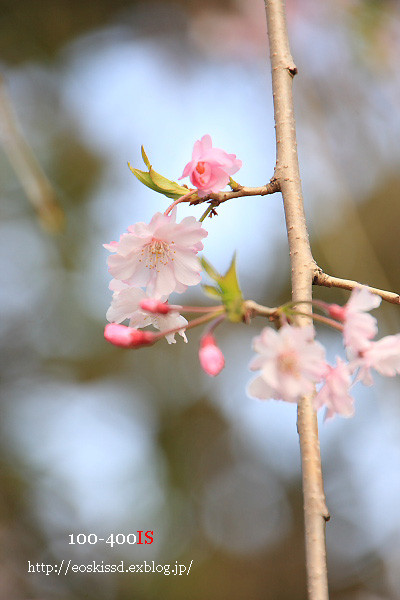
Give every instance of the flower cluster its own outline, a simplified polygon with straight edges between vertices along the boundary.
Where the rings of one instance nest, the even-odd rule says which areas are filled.
[[[167,299],[172,292],[182,293],[190,286],[198,284],[201,278],[201,266],[197,255],[203,248],[202,239],[208,235],[201,223],[191,216],[184,218],[180,223],[176,222],[176,205],[179,199],[163,213],[157,212],[148,224],[140,222],[129,227],[126,233],[122,234],[119,240],[103,246],[112,253],[108,260],[108,269],[113,278],[109,286],[113,293],[111,305],[107,313],[107,318],[111,325],[105,328],[105,339],[116,345],[130,348],[152,343],[158,339],[148,332],[147,336],[140,335],[140,329],[152,325],[163,333],[169,343],[175,343],[175,333],[179,333],[186,343],[185,331],[188,321],[176,310],[168,308]],[[212,146],[211,136],[206,135],[194,145],[192,161],[186,166],[182,177],[189,175],[200,197],[212,191],[220,191],[229,181],[229,177],[240,168],[241,162],[234,156]],[[129,319],[129,327],[120,324]],[[157,306],[158,310],[151,309]]]
[[[210,376],[217,376],[225,366],[225,358],[214,337],[214,331],[223,320],[248,322],[255,307],[261,308],[252,301],[244,301],[237,278],[234,258],[226,274],[221,276],[204,258],[200,261],[198,255],[207,234],[201,223],[210,210],[198,221],[191,215],[177,223],[177,205],[184,201],[210,201],[209,194],[217,193],[229,183],[232,187],[236,184],[230,178],[243,164],[234,155],[213,147],[210,135],[205,135],[194,144],[192,159],[184,168],[181,179],[188,176],[196,189],[190,190],[154,172],[143,148],[142,155],[149,172],[131,169],[145,185],[176,200],[163,213],[157,212],[148,224],[142,222],[134,224],[117,240],[103,246],[109,250],[108,269],[113,278],[109,286],[114,295],[106,315],[109,322],[105,329],[105,338],[116,346],[134,348],[150,345],[165,336],[169,343],[175,343],[175,335],[179,334],[186,343],[186,329],[209,323],[200,341],[199,358],[201,367]],[[335,365],[328,364],[324,347],[316,340],[314,326],[296,327],[289,323],[298,312],[292,302],[275,309],[260,311],[278,324],[278,328],[265,327],[252,343],[256,355],[249,367],[258,374],[249,384],[247,390],[249,396],[260,399],[276,399],[294,403],[306,396],[312,396],[315,410],[325,407],[327,419],[337,414],[347,417],[354,415],[354,400],[350,390],[358,382],[372,386],[374,370],[385,377],[400,374],[400,333],[375,340],[378,331],[377,320],[368,312],[380,306],[381,298],[362,285],[353,290],[345,306],[313,300],[313,306],[325,312],[327,317],[314,313],[313,318],[331,325],[342,332],[346,359],[337,356]],[[171,293],[181,293],[200,282],[202,267],[215,284],[203,286],[211,295],[220,299],[221,304],[213,307],[188,307],[169,304],[168,299]],[[203,315],[188,322],[181,312],[199,312]],[[160,332],[144,330],[149,324]]]
[[[337,356],[335,367],[330,365],[326,361],[324,348],[314,340],[314,331],[312,326],[298,328],[285,324],[277,332],[266,327],[254,341],[254,349],[258,354],[249,367],[253,370],[260,371],[260,375],[249,384],[248,391],[250,396],[261,399],[273,398],[295,403],[303,396],[312,394],[315,384],[322,384],[313,401],[315,410],[326,406],[326,417],[329,418],[337,414],[347,417],[354,415],[354,400],[350,392],[351,387],[359,381],[367,385],[373,384],[371,368],[383,375],[393,376],[400,372],[400,334],[385,337],[377,341],[372,341],[378,331],[376,319],[367,312],[380,304],[381,298],[373,294],[365,287],[360,287],[353,290],[349,300],[345,306],[315,302],[321,307],[334,319],[338,321],[343,332],[343,340],[348,362]]]

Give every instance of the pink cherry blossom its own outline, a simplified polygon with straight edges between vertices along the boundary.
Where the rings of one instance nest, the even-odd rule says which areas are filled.
[[[250,365],[250,370],[260,370],[261,374],[249,383],[247,391],[250,396],[261,399],[279,399],[290,402],[297,402],[302,396],[313,393],[315,384],[323,378],[327,369],[325,358],[325,350],[322,345],[314,340],[314,329],[311,325],[301,328],[284,324],[278,332],[269,327],[264,328],[259,336],[254,339],[253,348],[260,355],[255,357]]]
[[[325,383],[314,398],[313,403],[315,411],[324,406],[327,408],[325,419],[329,419],[337,413],[345,417],[350,417],[354,415],[354,400],[349,391],[352,384],[351,373],[348,364],[338,357],[336,368],[327,364],[327,372],[325,376]]]
[[[106,315],[107,320],[113,323],[120,323],[128,318],[130,327],[139,328],[145,327],[151,325],[163,332],[176,328],[186,343],[185,327],[188,323],[186,319],[177,312],[170,312],[167,314],[150,314],[140,308],[141,302],[147,299],[145,292],[138,288],[134,288],[117,280],[112,280],[109,287],[114,290],[112,301]],[[167,343],[175,343],[175,332],[166,335]]]
[[[198,196],[202,197],[212,192],[217,192],[221,190],[228,184],[230,177],[240,169],[242,165],[242,161],[236,158],[235,154],[229,154],[223,150],[212,147],[212,141],[210,135],[206,134],[199,140],[195,142],[192,155],[192,159],[185,167],[181,179],[189,176],[192,183],[198,190]]]
[[[352,357],[369,345],[369,340],[375,337],[378,331],[376,319],[371,315],[366,312],[379,306],[381,302],[381,298],[375,294],[372,294],[366,286],[361,286],[354,289],[346,305],[342,307],[332,303],[328,308],[330,316],[343,322],[343,333],[344,343]]]
[[[369,344],[352,363],[353,368],[360,368],[359,372],[357,376],[357,381],[361,381],[366,385],[372,385],[373,381],[372,376],[370,371],[372,368],[382,375],[387,376],[394,376],[400,373],[400,334],[387,336],[375,342],[370,342]]]
[[[201,366],[206,373],[211,376],[217,376],[225,366],[225,359],[223,353],[217,345],[214,336],[211,334],[206,334],[201,340],[199,352],[199,358]]]
[[[105,339],[114,345],[126,348],[134,348],[152,344],[155,340],[155,334],[150,332],[141,331],[133,328],[118,324],[113,323],[106,325],[104,332]]]
[[[167,216],[161,213],[156,213],[148,224],[140,222],[128,228],[128,233],[123,234],[118,242],[113,242],[105,246],[112,254],[108,259],[109,272],[117,279],[136,287],[146,286],[148,295],[157,298],[165,297],[174,291],[180,293],[186,290],[188,286],[196,285],[201,279],[201,266],[196,254],[204,248],[201,239],[208,235],[199,222],[192,216],[184,218],[180,223],[176,223],[176,208]]]

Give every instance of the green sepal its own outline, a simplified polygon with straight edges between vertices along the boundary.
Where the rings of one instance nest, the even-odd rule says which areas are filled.
[[[224,275],[220,275],[204,257],[201,258],[201,263],[203,268],[210,277],[216,282],[217,286],[204,286],[206,293],[210,293],[211,295],[220,297],[225,307],[228,319],[233,322],[239,322],[243,321],[244,315],[244,310],[243,306],[244,302],[243,296],[239,284],[236,271],[236,255],[234,255],[228,270]]]

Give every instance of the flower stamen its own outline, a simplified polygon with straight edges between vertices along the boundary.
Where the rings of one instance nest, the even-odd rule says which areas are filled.
[[[150,243],[143,247],[141,251],[141,255],[145,260],[145,267],[158,270],[160,265],[164,266],[168,264],[171,259],[171,255],[170,246],[167,242],[153,238]],[[174,242],[171,242],[172,245]]]

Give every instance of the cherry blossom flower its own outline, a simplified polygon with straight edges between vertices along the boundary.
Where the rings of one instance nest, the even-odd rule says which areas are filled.
[[[242,161],[236,158],[235,154],[229,154],[223,150],[212,147],[212,141],[210,135],[206,134],[199,140],[195,142],[192,155],[192,159],[185,167],[181,179],[189,176],[192,183],[198,190],[198,196],[202,197],[212,192],[217,192],[221,190],[228,184],[230,177],[240,169],[242,165]]]
[[[114,345],[126,348],[134,348],[152,344],[155,340],[155,334],[150,332],[140,330],[118,324],[113,323],[106,325],[104,332],[105,339]]]
[[[113,323],[120,323],[128,318],[130,327],[140,328],[152,325],[162,332],[180,328],[177,332],[181,335],[185,342],[188,342],[185,333],[185,328],[188,323],[187,320],[176,312],[170,312],[167,314],[150,314],[140,308],[140,303],[147,298],[145,292],[138,288],[131,287],[124,283],[114,279],[110,284],[110,288],[114,291],[112,301],[106,315],[107,320]],[[175,332],[166,335],[167,343],[175,343]]]
[[[313,404],[316,411],[324,405],[327,409],[325,419],[332,418],[335,414],[339,414],[345,417],[350,417],[354,415],[354,400],[349,391],[352,384],[351,374],[348,363],[337,357],[337,367],[327,366],[327,372],[325,375],[325,383],[314,398]]]
[[[344,307],[334,304],[328,305],[329,315],[343,322],[343,333],[344,343],[349,352],[352,358],[360,351],[367,347],[370,339],[374,338],[378,331],[376,319],[371,315],[365,312],[380,306],[381,298],[375,294],[373,294],[364,286],[360,286],[353,290],[349,299]]]
[[[186,290],[188,286],[195,285],[201,280],[201,266],[196,254],[204,248],[201,239],[208,235],[199,222],[192,216],[184,218],[180,223],[176,223],[176,208],[167,216],[159,212],[154,215],[149,224],[140,222],[128,228],[128,233],[123,234],[118,242],[113,242],[104,246],[113,253],[108,259],[109,270],[113,277],[130,285],[138,287],[146,286],[148,295],[157,298],[167,296],[174,291],[180,293]]]
[[[372,368],[382,375],[387,376],[394,376],[400,373],[400,334],[387,336],[375,342],[370,342],[369,344],[352,363],[353,369],[360,368],[359,372],[357,376],[357,381],[361,381],[366,385],[372,385],[373,381],[370,369]]]
[[[201,366],[206,373],[211,376],[217,376],[225,366],[225,359],[223,353],[217,345],[214,336],[211,334],[206,334],[202,339],[200,343],[199,358]]]
[[[261,399],[278,399],[290,402],[297,402],[302,396],[313,393],[315,383],[320,382],[326,372],[325,351],[322,345],[314,340],[314,329],[311,325],[301,328],[284,324],[278,332],[269,327],[264,328],[259,336],[254,339],[253,348],[259,355],[254,358],[250,365],[250,370],[261,370],[260,375],[250,382],[246,390],[250,396]]]

